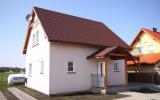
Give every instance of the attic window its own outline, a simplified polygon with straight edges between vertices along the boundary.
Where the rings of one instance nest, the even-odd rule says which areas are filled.
[[[33,47],[39,44],[39,31],[35,31],[37,32],[33,34],[32,37],[32,47]]]
[[[137,47],[136,50],[137,50],[137,54],[142,54],[142,47]]]
[[[148,52],[150,53],[154,53],[154,46],[152,45],[148,45]]]

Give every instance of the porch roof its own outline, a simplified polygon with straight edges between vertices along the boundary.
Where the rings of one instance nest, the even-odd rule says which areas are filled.
[[[87,59],[94,58],[104,58],[108,56],[113,58],[116,59],[120,59],[126,57],[127,57],[128,60],[132,60],[135,59],[128,51],[123,48],[119,46],[112,46],[114,47],[109,47],[99,50],[96,52],[88,56]]]

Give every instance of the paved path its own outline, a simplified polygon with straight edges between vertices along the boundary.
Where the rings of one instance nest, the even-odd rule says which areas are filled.
[[[160,93],[153,93],[147,94],[135,92],[131,92],[127,91],[129,92],[122,92],[118,94],[129,95],[129,97],[128,97],[117,99],[115,100],[160,100]]]
[[[0,100],[8,100],[6,98],[0,90]]]
[[[19,99],[22,100],[37,100],[37,99],[29,95],[15,87],[11,87],[7,89],[9,90],[9,91]],[[1,100],[1,99],[0,98],[0,100]]]

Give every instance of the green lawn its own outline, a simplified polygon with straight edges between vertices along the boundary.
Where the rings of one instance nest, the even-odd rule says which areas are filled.
[[[15,74],[17,72],[3,72],[5,73],[0,73],[0,89],[5,88],[9,87],[8,86],[7,82],[9,74]]]
[[[11,73],[8,72],[4,72],[6,73],[0,73],[0,89],[3,88],[4,88],[8,87],[7,83],[8,75]]]
[[[11,74],[14,74],[18,72],[3,72],[5,73],[0,73],[0,91],[4,94],[7,99],[8,100],[18,100],[13,94],[9,92],[7,88],[9,87],[8,82],[7,84],[8,80],[8,76]]]
[[[83,93],[71,95],[59,96],[48,96],[33,90],[25,87],[23,85],[20,85],[16,86],[16,87],[25,92],[38,99],[39,100],[112,100],[120,98],[127,97],[127,95],[117,94],[119,93],[115,94],[117,93],[113,94],[109,94],[105,95],[100,94],[88,93]]]

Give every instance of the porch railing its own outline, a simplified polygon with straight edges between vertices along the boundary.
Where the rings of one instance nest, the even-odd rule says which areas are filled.
[[[104,86],[104,75],[102,74],[91,74],[91,77],[92,87],[96,87],[103,88]]]

